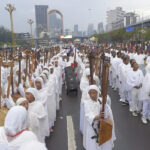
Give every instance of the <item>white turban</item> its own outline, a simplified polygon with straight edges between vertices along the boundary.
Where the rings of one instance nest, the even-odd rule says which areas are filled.
[[[49,69],[53,69],[52,68],[54,69],[54,66],[50,66]]]
[[[4,127],[6,135],[12,136],[12,137],[14,136],[21,131],[25,129],[26,129],[27,116],[27,112],[25,108],[21,106],[15,106],[11,108],[8,113],[5,119]]]
[[[99,93],[100,92],[99,88],[95,85],[90,85],[88,88],[88,92],[91,90],[95,90]]]
[[[42,89],[44,85],[43,80],[41,77],[36,77],[35,82],[38,81],[41,83]],[[36,88],[36,83],[35,86]]]
[[[44,74],[45,72],[48,76],[49,74],[50,73],[46,70],[45,69],[42,73]]]
[[[16,103],[16,105],[19,105],[23,102],[27,100],[24,98],[19,98]]]
[[[37,89],[33,88],[28,88],[26,91],[26,93],[31,93],[34,97],[36,102],[37,99],[38,101],[38,93]]]
[[[88,95],[89,93],[89,91],[92,90],[96,90],[97,92],[97,99],[98,99],[100,92],[99,88],[95,85],[91,85],[89,86],[87,92],[88,90]]]
[[[40,76],[42,76],[44,79],[44,83],[46,83],[47,79],[46,75],[42,73]]]

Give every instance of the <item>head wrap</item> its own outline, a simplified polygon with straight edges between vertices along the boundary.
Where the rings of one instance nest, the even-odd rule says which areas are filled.
[[[99,88],[95,85],[90,85],[88,88],[88,92],[91,90],[96,90],[99,94]]]
[[[37,99],[38,101],[38,93],[37,89],[33,88],[28,88],[26,91],[26,93],[31,93],[34,97],[36,102]]]
[[[49,75],[49,74],[48,70],[44,70],[42,73],[42,74],[45,73],[48,75]]]
[[[45,79],[44,80],[43,82],[46,83],[47,79],[46,75],[42,73],[40,76],[41,76]]]
[[[95,85],[90,85],[88,88],[88,93],[89,95],[89,91],[92,90],[96,90],[97,92],[97,99],[98,99],[100,92],[99,88]]]
[[[15,106],[11,108],[8,113],[5,119],[4,127],[6,135],[13,136],[14,136],[18,133],[25,129],[26,129],[27,113],[26,109],[24,107],[20,106]]]
[[[36,77],[35,82],[37,81],[39,81],[41,83],[42,89],[44,85],[43,80],[41,77]],[[37,88],[35,83],[33,84],[35,84],[35,88]]]
[[[23,102],[27,100],[24,98],[19,98],[16,103],[16,105],[19,105]]]

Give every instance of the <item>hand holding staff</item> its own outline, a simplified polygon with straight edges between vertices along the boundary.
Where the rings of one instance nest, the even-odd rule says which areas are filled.
[[[107,89],[108,83],[109,67],[109,59],[106,57],[105,57],[103,65],[102,78],[102,109],[100,113],[101,115],[100,127],[99,134],[99,140],[98,138],[99,145],[101,145],[105,143],[106,142],[111,139],[112,135],[112,131],[113,125],[112,120],[109,118],[104,118],[105,114],[105,106],[107,99]]]

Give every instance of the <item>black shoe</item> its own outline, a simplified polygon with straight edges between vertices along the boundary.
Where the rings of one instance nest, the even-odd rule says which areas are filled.
[[[123,102],[122,103],[123,106],[127,105],[127,103]]]
[[[127,100],[123,103],[127,103],[125,104],[129,105],[129,102]]]

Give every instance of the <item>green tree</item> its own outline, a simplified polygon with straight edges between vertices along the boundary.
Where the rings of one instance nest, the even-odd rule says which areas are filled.
[[[11,32],[7,29],[6,29],[2,26],[0,26],[0,42],[3,43],[11,42]]]

